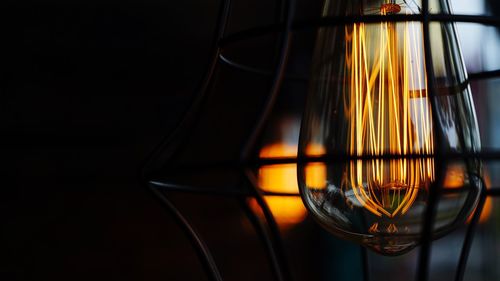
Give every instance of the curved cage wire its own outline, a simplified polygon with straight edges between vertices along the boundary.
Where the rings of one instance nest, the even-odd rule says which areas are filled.
[[[165,208],[175,219],[190,240],[204,267],[209,280],[224,280],[210,250],[198,232],[168,198],[164,191],[177,191],[229,197],[238,200],[266,248],[276,280],[292,280],[279,230],[271,212],[263,197],[267,195],[300,196],[296,193],[274,192],[259,190],[257,180],[250,170],[266,165],[281,164],[293,164],[313,162],[332,163],[348,160],[365,158],[366,156],[355,157],[348,155],[331,154],[322,156],[265,158],[254,157],[256,144],[264,129],[279,94],[284,79],[306,81],[308,77],[285,73],[294,32],[307,29],[357,22],[375,23],[385,21],[416,21],[422,23],[427,74],[432,77],[432,50],[430,46],[429,26],[432,22],[473,23],[488,26],[500,27],[500,18],[495,16],[444,14],[430,14],[428,0],[422,0],[422,13],[414,15],[391,15],[339,16],[308,20],[294,20],[295,0],[277,1],[279,9],[276,23],[252,28],[230,34],[225,34],[231,12],[231,0],[223,0],[220,7],[218,23],[214,37],[211,62],[190,109],[177,128],[153,153],[143,170],[143,181]],[[269,77],[273,80],[265,103],[249,137],[242,150],[238,161],[215,161],[198,164],[170,164],[169,160],[181,143],[184,133],[190,130],[212,82],[215,70],[221,64],[245,72]],[[242,175],[248,180],[246,189],[216,188],[177,184],[155,177],[160,169],[165,167],[179,171],[229,169],[241,171]],[[224,54],[225,48],[248,39],[265,35],[271,33],[279,34],[279,56],[274,69],[262,69],[237,62]],[[434,188],[430,189],[427,208],[425,212],[424,224],[418,261],[416,280],[428,280],[432,239],[432,228],[436,214],[436,206],[440,196],[444,191],[437,180]],[[477,225],[487,197],[500,197],[500,188],[482,189],[478,205],[467,228],[454,280],[463,280],[469,254]],[[461,153],[433,154],[437,161],[445,161],[474,158],[487,162],[500,161],[500,150],[483,150],[478,153]],[[494,78],[500,78],[500,69],[468,73],[469,81]],[[263,222],[248,205],[244,198],[254,198],[264,215]],[[364,272],[364,280],[369,280],[367,252],[362,246],[362,258],[360,262]],[[433,79],[429,79],[428,93],[431,98],[437,96]],[[382,155],[380,159],[396,159],[401,155]],[[443,170],[437,170],[436,179],[443,178]],[[420,155],[405,155],[405,158],[418,157],[427,157]],[[434,113],[435,105],[431,104]]]

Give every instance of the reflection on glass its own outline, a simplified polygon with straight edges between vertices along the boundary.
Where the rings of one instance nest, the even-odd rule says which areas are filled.
[[[490,219],[492,215],[493,206],[492,203],[492,199],[491,197],[487,197],[484,204],[480,217],[479,222],[481,224],[483,224],[487,223]],[[488,172],[485,170],[483,173],[484,182],[487,189],[491,188],[491,179]],[[472,218],[472,215],[471,215],[468,220],[469,223]]]
[[[398,22],[362,23],[322,28],[318,32],[310,90],[301,129],[299,151],[300,156],[311,156],[310,146],[320,146],[323,150],[319,154],[341,154],[361,158],[332,163],[325,167],[324,183],[311,185],[306,164],[299,166],[299,182],[305,204],[319,223],[338,236],[361,243],[383,254],[394,255],[407,252],[418,244],[422,227],[422,217],[427,205],[429,191],[436,179],[435,152],[439,149],[450,152],[477,151],[480,146],[472,100],[453,25],[447,23],[431,25],[433,58],[437,57],[433,66],[438,91],[434,101],[438,111],[433,115],[428,89],[428,77],[425,66],[422,27],[420,22]],[[477,160],[456,161],[445,171],[444,184],[446,192],[441,197],[434,227],[434,238],[444,235],[466,219],[477,203],[481,172],[480,164]],[[324,16],[344,13],[378,14],[382,15],[419,13],[422,7],[415,1],[325,1]],[[443,11],[449,8],[447,1],[434,1]],[[392,155],[394,159],[384,159],[379,156]]]

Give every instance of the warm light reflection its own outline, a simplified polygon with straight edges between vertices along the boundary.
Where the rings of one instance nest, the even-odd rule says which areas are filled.
[[[356,23],[346,29],[346,57],[344,82],[350,86],[344,89],[345,102],[344,106],[348,123],[348,133],[347,152],[354,156],[370,155],[375,156],[386,154],[403,155],[415,154],[430,155],[434,152],[431,112],[426,90],[427,86],[423,55],[420,23],[408,22],[401,24],[390,22],[375,24]],[[386,216],[391,218],[399,214],[404,215],[411,207],[421,189],[427,188],[434,179],[434,158],[422,158],[381,160],[381,159],[350,161],[342,183],[344,189],[351,191],[358,204],[378,217]],[[397,4],[383,4],[380,10],[380,14],[396,13],[401,10]]]
[[[462,188],[466,185],[465,181],[466,173],[466,167],[462,164],[457,163],[455,164],[450,164],[447,169],[444,182],[443,184],[443,188],[453,189],[457,189]],[[492,209],[492,202],[490,197],[487,197],[484,204],[481,214],[480,218],[479,223],[486,223],[491,215]],[[485,170],[483,173],[483,178],[486,186],[485,188],[489,189],[491,185],[491,180],[487,171]],[[470,215],[467,221],[469,223],[474,215],[475,209]]]
[[[296,194],[296,196],[279,195],[269,195],[263,196],[265,200],[278,223],[285,225],[295,224],[304,220],[307,213],[305,208],[299,195],[297,179],[297,164],[277,164],[262,166],[258,171],[258,180],[259,188],[265,192],[278,193]],[[297,153],[297,146],[293,145],[279,143],[266,146],[260,151],[259,158],[296,157]],[[305,173],[307,174],[308,184],[314,188],[323,189],[326,185],[326,168],[325,164],[319,163],[311,163],[306,166]],[[324,154],[324,150],[321,146],[316,145],[307,147],[310,156],[316,156]],[[258,209],[257,202],[250,200],[250,206],[255,209]]]
[[[479,221],[480,224],[485,223],[488,221],[491,216],[492,211],[493,207],[492,200],[489,196],[488,198],[486,198],[483,208]]]
[[[485,223],[488,221],[491,216],[492,211],[493,207],[492,200],[490,197],[487,197],[485,201],[481,215],[479,221],[480,224]]]
[[[305,181],[308,187],[312,189],[325,189],[326,185],[327,171],[325,163],[316,163],[308,163],[305,167]],[[326,154],[325,147],[315,144],[317,145],[308,145],[306,148],[306,156],[321,156]]]
[[[455,164],[450,164],[447,168],[446,174],[444,178],[443,187],[443,188],[452,189],[456,189],[461,188],[464,186],[465,180],[466,169],[463,164],[459,164],[457,163]]]
[[[493,208],[492,198],[488,196],[485,201],[484,204],[480,217],[479,222],[480,224],[485,223],[488,221],[491,216]],[[483,177],[486,188],[487,189],[491,188],[491,179],[489,174],[487,170],[486,169],[483,173]],[[469,219],[469,221],[474,213],[473,211]]]

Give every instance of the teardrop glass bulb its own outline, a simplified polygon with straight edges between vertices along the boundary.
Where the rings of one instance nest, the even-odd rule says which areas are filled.
[[[429,190],[434,187],[438,167],[434,155],[439,148],[444,152],[476,152],[480,149],[479,134],[471,94],[453,23],[433,23],[430,27],[434,78],[429,78],[426,71],[422,22],[391,22],[375,23],[357,23],[321,28],[318,32],[310,88],[300,134],[299,156],[318,156],[310,153],[312,147],[321,147],[321,155],[337,154],[351,156],[349,160],[326,163],[326,175],[323,183],[311,185],[306,170],[319,163],[299,164],[298,169],[299,186],[304,203],[318,222],[334,234],[360,243],[386,255],[402,254],[417,246],[420,239]],[[433,232],[433,238],[440,237],[464,222],[476,205],[481,184],[481,165],[477,159],[450,161],[443,169],[443,193],[439,201]],[[355,1],[325,1],[324,16],[339,15],[368,15],[419,14],[422,6],[416,1]],[[428,79],[434,79],[437,91],[435,99],[436,113],[432,113],[431,98],[428,94]],[[449,6],[446,0],[435,0],[431,5],[434,9],[449,13]],[[392,155],[389,160],[383,155]]]

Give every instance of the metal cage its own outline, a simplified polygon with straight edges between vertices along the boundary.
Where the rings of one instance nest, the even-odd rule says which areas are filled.
[[[275,103],[284,79],[307,79],[303,77],[291,76],[287,78],[286,67],[294,31],[355,22],[417,21],[422,23],[427,73],[432,77],[432,56],[430,46],[429,26],[431,22],[472,23],[500,27],[500,18],[491,16],[444,14],[430,14],[428,0],[422,0],[422,13],[417,15],[379,15],[328,17],[314,20],[294,20],[295,0],[284,0],[277,5],[280,9],[277,23],[253,28],[227,35],[226,31],[231,10],[231,0],[222,0],[213,44],[211,62],[189,110],[173,133],[155,150],[143,170],[143,181],[184,231],[195,249],[209,279],[219,281],[223,280],[217,265],[208,247],[203,239],[190,223],[162,191],[180,191],[230,197],[238,200],[266,248],[271,261],[275,279],[280,281],[293,279],[288,266],[278,227],[269,208],[263,198],[264,195],[298,196],[298,194],[280,193],[271,193],[259,190],[255,178],[247,173],[251,188],[243,191],[226,188],[199,188],[195,186],[181,185],[155,178],[161,167],[169,166],[169,158],[182,141],[182,136],[189,130],[205,98],[207,90],[212,82],[214,71],[220,63],[241,71],[273,77],[265,105],[260,111],[260,115],[242,151],[240,160],[233,162],[215,162],[196,165],[171,165],[170,168],[183,170],[202,169],[238,169],[244,173],[248,169],[263,165],[320,161],[326,163],[345,159],[348,155],[330,155],[319,157],[301,157],[266,159],[259,159],[251,156],[257,140],[261,134]],[[233,61],[224,55],[224,49],[231,44],[250,38],[266,34],[276,31],[280,36],[279,58],[274,70],[259,69]],[[429,275],[432,228],[436,212],[436,206],[442,191],[438,183],[430,190],[428,205],[425,215],[419,255],[416,280],[428,280]],[[500,188],[481,191],[479,202],[467,229],[454,279],[458,281],[463,279],[469,253],[481,212],[487,197],[500,197]],[[479,153],[437,154],[435,160],[478,158],[484,161],[500,161],[500,151],[483,151]],[[500,69],[469,74],[469,81],[500,77]],[[264,223],[243,200],[250,197],[256,200],[265,217]],[[367,252],[365,248],[361,247],[363,260],[364,280],[369,280]],[[429,79],[429,96],[434,97],[436,92],[433,79]],[[437,178],[442,178],[442,171],[437,170]],[[398,156],[385,154],[385,158],[393,158]],[[433,110],[435,105],[431,103]]]

